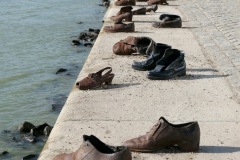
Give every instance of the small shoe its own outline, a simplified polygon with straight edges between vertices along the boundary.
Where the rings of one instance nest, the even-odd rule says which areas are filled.
[[[173,78],[177,76],[185,76],[186,74],[186,63],[184,59],[184,54],[182,51],[175,49],[167,49],[164,54],[162,58],[158,61],[157,60],[156,66],[153,70],[149,71],[147,75],[147,78],[153,80],[167,80]]]
[[[137,152],[155,152],[161,149],[178,145],[181,151],[184,152],[196,152],[199,150],[200,136],[200,129],[197,121],[193,122],[192,122],[180,124],[172,124],[167,121],[164,117],[161,117],[158,121],[152,128],[151,130],[144,135],[139,137],[128,140],[123,143],[123,145],[127,146],[130,150],[130,151]]]
[[[119,15],[110,17],[111,20],[115,22],[120,22],[124,20],[126,22],[132,22],[133,13],[131,12],[125,12],[127,13],[123,13]]]
[[[117,55],[131,55],[132,53],[136,53],[137,51],[136,46],[137,42],[137,38],[132,36],[129,36],[123,40],[121,40],[118,42],[114,44],[113,48],[113,52]]]
[[[106,32],[114,33],[119,32],[134,32],[135,30],[135,26],[133,22],[131,23],[126,24],[122,22],[117,22],[112,26],[106,26],[102,29]]]
[[[121,6],[132,5],[132,6],[136,5],[136,1],[134,0],[117,0],[115,3],[116,6]]]
[[[156,12],[157,8],[158,10],[158,5],[157,4],[155,5],[146,7],[146,12],[152,12],[150,11]]]
[[[53,160],[132,160],[131,156],[131,152],[129,150],[126,146],[111,146],[106,144],[101,141],[96,137],[92,135],[88,136],[87,135],[83,135],[83,143],[78,150],[72,153],[67,154],[65,153],[55,156]]]
[[[133,62],[132,67],[133,69],[141,71],[151,70],[155,68],[156,66],[156,62],[162,58],[166,50],[167,49],[172,47],[166,44],[157,43],[156,47],[155,48],[152,52],[150,56],[147,59],[147,60],[139,62],[135,61]]]
[[[153,5],[157,4],[164,5],[168,5],[168,4],[166,0],[148,0],[147,3],[149,5]]]
[[[176,15],[162,14],[164,15],[161,15],[159,19],[160,19],[160,22],[153,22],[152,26],[156,28],[181,28],[182,26],[182,21],[180,16]]]
[[[107,67],[105,68],[104,68],[99,71],[98,72],[89,74],[88,76],[76,83],[76,85],[80,90],[84,90],[93,89],[103,86],[103,84],[108,85],[110,85],[111,84],[114,77],[114,74],[110,72],[112,72],[112,68],[111,67]],[[105,74],[101,74],[106,70],[108,70]]]
[[[142,7],[144,8],[137,9],[133,11],[132,10],[133,15],[145,15],[146,13],[146,7]]]
[[[133,10],[132,6],[123,6],[125,7],[121,7],[120,10],[116,15],[117,16],[127,12],[132,12],[132,8]]]

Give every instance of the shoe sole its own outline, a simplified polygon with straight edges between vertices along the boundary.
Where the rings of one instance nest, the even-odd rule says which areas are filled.
[[[174,78],[178,76],[181,77],[186,75],[186,71],[185,70],[183,71],[176,72],[176,73],[171,75],[167,77],[159,77],[151,76],[147,76],[148,79],[155,80],[166,80]]]
[[[134,70],[143,71],[148,71],[145,69],[136,67],[132,65],[132,67]]]

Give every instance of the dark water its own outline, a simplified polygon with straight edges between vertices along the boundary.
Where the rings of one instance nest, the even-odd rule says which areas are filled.
[[[33,144],[21,141],[21,135],[15,135],[19,141],[12,141],[13,134],[9,133],[4,133],[4,130],[16,131],[17,126],[25,121],[31,122],[35,125],[39,125],[45,122],[53,126],[60,111],[52,111],[52,103],[63,102],[69,93],[84,62],[91,48],[87,48],[82,46],[78,47],[71,46],[71,40],[76,39],[80,32],[90,28],[101,28],[102,24],[102,19],[106,9],[97,5],[101,3],[101,0],[52,0],[44,1],[22,0],[18,1],[8,0],[1,0],[0,3],[0,91],[0,152],[5,151],[9,152],[8,157],[0,157],[0,159],[10,159],[17,160],[26,155],[38,153],[41,151],[44,141]],[[65,73],[59,74],[55,74],[59,68],[65,68],[69,70]]]

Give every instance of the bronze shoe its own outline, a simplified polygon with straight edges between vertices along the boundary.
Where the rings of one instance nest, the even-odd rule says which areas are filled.
[[[125,7],[121,7],[120,11],[115,15],[117,16],[127,12],[131,12],[133,8],[131,7],[133,6],[123,6]]]
[[[181,124],[177,124],[177,125],[169,123],[165,118],[161,117],[158,122],[154,125],[152,129],[144,135],[136,138],[125,141],[123,144],[127,146],[130,150],[130,151],[141,152],[154,152],[166,147],[170,147],[173,146],[178,145],[181,151],[186,152],[195,152],[199,150],[200,136],[200,130],[199,126],[197,122],[192,122]]]
[[[119,22],[125,20],[127,22],[132,22],[133,13],[131,12],[125,12],[127,13],[123,13],[119,15],[110,17],[111,20],[115,22]]]
[[[137,42],[137,38],[132,36],[129,36],[123,40],[121,40],[118,42],[114,44],[113,48],[113,52],[117,55],[131,55],[132,53],[136,53],[137,51],[136,46]]]
[[[133,32],[135,31],[135,27],[134,23],[130,23],[126,24],[121,22],[118,22],[116,23],[112,26],[106,26],[102,29],[106,32],[110,32],[112,33],[121,32]]]
[[[135,15],[145,15],[146,13],[146,7],[142,7],[144,8],[137,9],[132,12],[134,16]]]
[[[88,136],[87,135],[83,135],[83,143],[78,150],[72,153],[68,154],[62,154],[55,156],[56,157],[52,160],[132,160],[130,151],[128,150],[126,146],[111,146],[106,144],[101,141],[96,137],[92,135]]]
[[[131,5],[136,5],[136,1],[134,0],[117,0],[115,3],[116,6],[120,6]]]
[[[167,1],[165,0],[148,0],[147,3],[149,5],[153,5],[158,4],[165,5],[163,4],[168,5]]]
[[[155,5],[146,7],[146,12],[152,12],[150,11],[156,12],[157,8],[158,10],[158,5],[157,4]]]

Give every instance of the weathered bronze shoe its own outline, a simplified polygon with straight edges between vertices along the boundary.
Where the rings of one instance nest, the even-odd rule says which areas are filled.
[[[156,28],[181,28],[182,26],[182,22],[181,17],[177,15],[163,14],[162,14],[159,19],[160,19],[160,22],[153,22],[152,26]]]
[[[149,5],[153,5],[158,4],[165,5],[163,4],[168,5],[167,1],[165,0],[148,0],[147,3]]]
[[[129,12],[131,12],[133,8],[131,7],[133,6],[125,6],[121,7],[120,11],[115,15],[117,16],[124,13]]]
[[[199,126],[197,122],[192,122],[181,124],[172,124],[168,122],[165,118],[161,117],[159,120],[153,127],[149,132],[142,136],[132,139],[125,141],[123,144],[127,146],[130,150],[130,151],[139,152],[154,152],[166,147],[170,147],[173,146],[178,145],[181,151],[186,152],[195,152],[199,150],[200,136],[200,130]]]
[[[157,4],[155,5],[146,7],[146,12],[152,12],[150,11],[156,12],[157,8],[158,10],[158,5]]]
[[[118,22],[116,23],[112,26],[106,26],[102,29],[106,32],[110,32],[112,33],[121,32],[133,32],[135,31],[135,27],[134,23],[130,23],[126,24],[122,22]]]
[[[104,68],[95,73],[90,73],[88,76],[81,80],[76,83],[76,85],[80,90],[84,90],[93,89],[100,87],[104,84],[106,85],[110,85],[111,84],[114,77],[114,74],[110,72],[112,72],[112,68],[111,67],[107,67],[105,68]],[[103,74],[104,71],[108,71],[107,72]]]
[[[114,44],[113,48],[113,52],[117,55],[131,55],[132,53],[136,53],[137,51],[136,46],[137,42],[137,38],[132,36],[129,36],[123,40],[121,40],[118,42]]]
[[[117,0],[115,3],[116,6],[121,6],[130,5],[134,5],[132,6],[136,5],[136,1],[134,0]]]
[[[106,144],[101,141],[96,137],[92,135],[88,136],[87,135],[83,135],[83,143],[78,150],[72,153],[68,154],[62,154],[55,156],[56,157],[52,160],[132,160],[130,151],[129,150],[126,146],[111,146]]]
[[[132,22],[133,13],[131,12],[125,12],[127,13],[123,13],[119,15],[110,17],[111,20],[115,22],[120,22],[124,20],[124,21],[128,22]]]
[[[135,15],[145,15],[146,13],[146,7],[141,8],[137,9],[132,12],[134,16]]]

